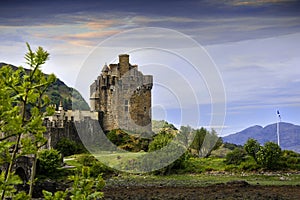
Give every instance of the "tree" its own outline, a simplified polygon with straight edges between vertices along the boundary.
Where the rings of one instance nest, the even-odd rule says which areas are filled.
[[[191,145],[191,148],[195,149],[196,150],[197,150],[199,157],[202,155],[201,150],[202,145],[204,141],[204,139],[206,135],[209,132],[204,128],[203,127],[200,129],[198,129],[194,131],[194,139]]]
[[[282,153],[281,149],[276,143],[272,142],[267,142],[263,147],[262,145],[256,155],[257,157],[258,164],[259,164],[268,169],[274,169],[278,168],[279,161],[282,155]]]
[[[42,136],[46,129],[43,125],[43,117],[48,116],[53,114],[54,108],[48,107],[50,100],[45,93],[51,84],[55,82],[56,78],[53,74],[49,75],[43,74],[40,68],[49,59],[49,53],[39,46],[34,53],[28,43],[27,44],[28,53],[25,56],[26,62],[29,66],[31,70],[26,70],[22,67],[19,67],[15,72],[9,65],[0,69],[0,87],[1,99],[0,112],[1,110],[0,118],[1,146],[4,142],[6,146],[2,153],[8,151],[7,158],[8,166],[3,179],[3,183],[4,185],[10,182],[13,177],[13,173],[12,168],[16,159],[20,156],[25,155],[32,154],[34,162],[31,171],[29,196],[31,197],[36,169],[37,152],[39,148],[45,144],[47,140]],[[2,189],[1,199],[5,198],[6,188]]]
[[[217,133],[213,130],[210,132],[206,129],[202,127],[201,129],[198,129],[194,131],[194,139],[190,147],[196,150],[197,150],[199,158],[200,157],[206,157],[210,155],[211,151],[217,149],[222,143],[222,139],[218,137]]]
[[[248,155],[249,155],[254,158],[254,159],[257,163],[257,153],[260,149],[260,145],[258,141],[252,138],[249,138],[245,144],[244,143],[244,148]]]
[[[190,144],[191,145],[193,135],[192,131],[193,132],[192,128],[189,126],[181,126],[180,129],[179,133],[177,135],[177,139],[179,142],[180,143],[187,149],[189,149]]]

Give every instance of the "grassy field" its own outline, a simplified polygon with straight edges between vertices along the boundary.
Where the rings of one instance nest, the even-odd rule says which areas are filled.
[[[282,172],[261,172],[257,173],[251,172],[234,172],[226,170],[226,164],[224,163],[224,159],[218,158],[192,158],[189,163],[190,167],[197,173],[174,174],[166,176],[161,176],[149,174],[139,174],[141,175],[124,173],[120,172],[119,176],[110,178],[111,179],[106,180],[108,185],[160,185],[169,186],[205,186],[215,184],[225,183],[233,181],[246,181],[250,184],[255,185],[271,185],[275,186],[280,185],[300,185],[300,173]],[[108,163],[112,166],[117,165],[121,162],[128,161],[144,154],[144,151],[139,153],[114,153],[100,154],[95,156],[101,156],[101,159]],[[80,167],[83,165],[78,162],[78,158],[84,155],[74,155],[69,157],[65,158],[65,162],[69,165]]]

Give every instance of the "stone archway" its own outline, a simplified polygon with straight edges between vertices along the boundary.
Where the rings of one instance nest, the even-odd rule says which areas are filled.
[[[15,170],[15,174],[19,176],[23,182],[24,185],[28,180],[25,170],[21,167],[19,167]]]

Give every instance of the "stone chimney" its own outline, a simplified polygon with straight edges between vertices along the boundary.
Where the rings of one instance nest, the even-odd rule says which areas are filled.
[[[119,55],[119,65],[120,77],[121,77],[125,74],[130,70],[129,57],[129,55],[127,54],[123,54]]]

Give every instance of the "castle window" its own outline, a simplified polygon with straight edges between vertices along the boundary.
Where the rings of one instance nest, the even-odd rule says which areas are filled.
[[[145,105],[144,107],[144,112],[146,112],[146,108],[147,109]]]
[[[112,85],[115,85],[115,82],[116,78],[117,77],[113,76],[112,83]]]
[[[129,102],[128,100],[125,100],[125,112],[128,112]]]

